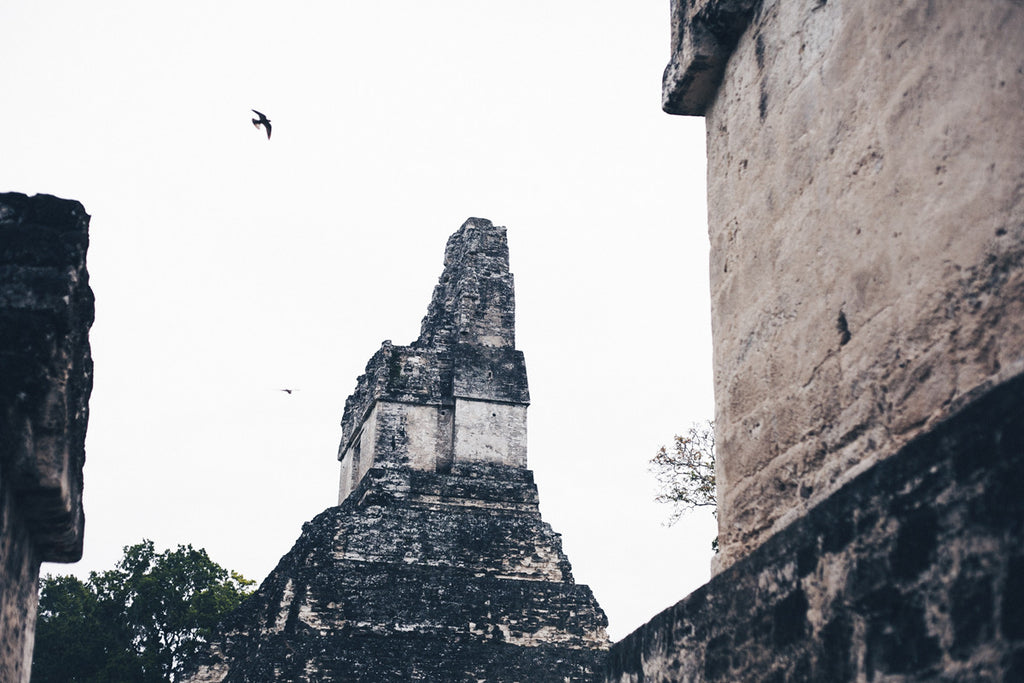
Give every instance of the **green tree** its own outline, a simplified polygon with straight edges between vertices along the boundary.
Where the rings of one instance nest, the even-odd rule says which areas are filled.
[[[714,425],[711,420],[700,423],[694,423],[684,435],[676,435],[671,450],[663,445],[650,462],[650,469],[658,483],[658,494],[654,500],[672,505],[669,524],[675,524],[684,513],[699,507],[711,507],[714,515],[717,511],[715,465],[715,446]],[[717,543],[712,545],[717,548]]]
[[[146,540],[124,548],[124,556],[112,570],[91,573],[87,582],[71,576],[45,576],[41,584],[32,677],[34,683],[80,682],[84,683],[176,681],[184,661],[202,646],[219,620],[251,593],[254,582],[211,561],[205,550],[184,546],[157,554],[152,541]]]

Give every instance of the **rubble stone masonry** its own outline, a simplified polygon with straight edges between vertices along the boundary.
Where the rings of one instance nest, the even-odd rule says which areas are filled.
[[[32,657],[40,562],[72,562],[81,558],[84,521],[82,502],[84,443],[92,381],[92,364],[88,335],[95,311],[86,268],[89,217],[80,203],[49,196],[0,193],[0,682],[28,681]]]

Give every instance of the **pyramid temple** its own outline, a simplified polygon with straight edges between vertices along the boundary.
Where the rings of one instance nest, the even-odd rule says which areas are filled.
[[[305,524],[300,537],[250,599],[225,621],[187,680],[205,681],[586,681],[600,674],[608,647],[607,620],[589,588],[575,583],[559,537],[540,517],[537,489],[526,461],[526,414],[529,397],[523,353],[515,348],[514,293],[505,228],[471,217],[447,242],[444,268],[417,340],[407,347],[387,342],[372,356],[344,408],[339,503]]]

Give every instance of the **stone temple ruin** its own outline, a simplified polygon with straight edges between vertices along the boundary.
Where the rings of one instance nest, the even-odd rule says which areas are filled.
[[[370,360],[346,404],[342,425],[340,503],[306,524],[298,541],[252,597],[224,625],[190,681],[589,681],[599,675],[608,646],[605,616],[588,587],[575,583],[558,535],[540,518],[537,490],[526,461],[526,412],[529,398],[523,354],[515,348],[513,279],[509,271],[505,229],[482,219],[470,219],[448,240],[444,268],[417,340],[407,347],[386,342]]]
[[[923,0],[672,0],[672,53],[664,78],[663,107],[668,113],[703,116],[707,127],[710,259],[720,547],[710,581],[611,647],[601,665],[599,637],[590,652],[607,683],[671,682],[1023,681],[1024,677],[1024,296],[1024,6],[1017,0],[942,3]],[[518,436],[526,401],[506,323],[480,308],[511,290],[469,287],[442,280],[420,339],[409,348],[385,347],[371,363],[346,411],[343,486],[353,489],[340,511],[380,494],[374,483],[409,472],[408,496],[417,496],[416,477],[445,478],[482,466],[522,472]],[[275,598],[261,597],[263,629],[311,628],[326,591],[275,577]],[[411,408],[403,397],[433,385],[432,371],[451,378],[451,398]],[[540,680],[553,668],[520,668],[479,675],[484,680]],[[583,643],[530,626],[537,642]],[[377,467],[392,452],[421,469]],[[469,665],[432,673],[435,680],[462,680]],[[465,451],[460,423],[479,433],[477,446]],[[220,647],[252,642],[237,625]],[[304,639],[295,639],[295,661],[312,661]],[[477,356],[460,358],[458,342],[464,336]],[[320,556],[296,550],[281,566]],[[511,628],[505,642],[521,643],[527,632]],[[403,436],[402,425],[418,424],[419,440]],[[425,361],[424,349],[437,347],[440,364]],[[410,563],[418,567],[423,553],[413,545]],[[482,623],[467,606],[468,622]],[[270,636],[263,647],[281,649]],[[463,401],[474,409],[458,416]]]
[[[712,580],[609,648],[603,614],[588,588],[575,584],[558,536],[541,520],[525,450],[527,388],[523,357],[515,348],[513,293],[503,229],[472,218],[449,241],[444,271],[417,341],[405,347],[383,344],[345,407],[340,504],[315,518],[253,597],[224,623],[190,679],[194,681],[509,681],[706,682],[1024,681],[1024,241],[1024,5],[1018,0],[672,0],[672,50],[664,80],[663,108],[670,113],[705,117],[708,134],[708,191],[720,544]],[[92,374],[87,335],[93,309],[84,264],[87,218],[78,203],[0,195],[0,233],[14,240],[0,252],[0,405],[0,680],[27,680],[39,560],[73,560],[80,551],[82,443]]]

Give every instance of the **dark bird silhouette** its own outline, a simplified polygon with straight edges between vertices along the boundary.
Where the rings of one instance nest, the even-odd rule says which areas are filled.
[[[280,390],[280,391],[284,392],[290,395],[297,390],[288,388],[284,388]]]
[[[254,109],[251,110],[260,117],[257,119],[252,119],[252,123],[257,129],[261,125],[265,126],[268,141],[271,136],[271,121],[262,113]]]

